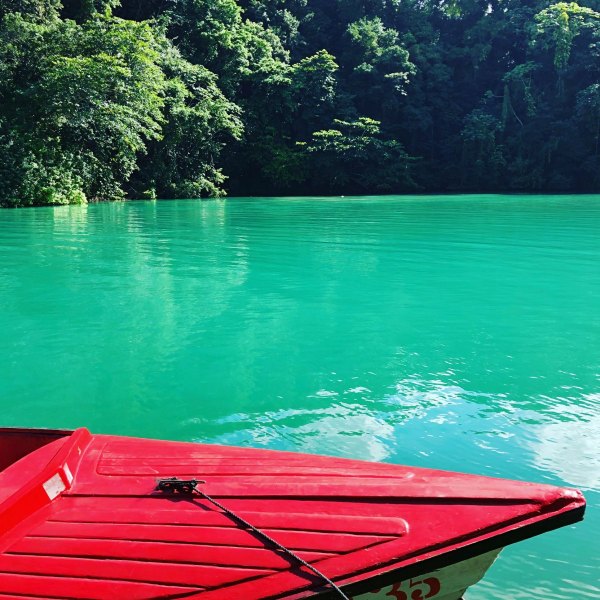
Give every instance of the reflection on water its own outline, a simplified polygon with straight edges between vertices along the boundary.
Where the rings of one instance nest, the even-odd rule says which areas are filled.
[[[310,411],[302,410],[285,410],[260,414],[237,414],[221,420],[219,424],[226,427],[233,426],[236,430],[215,437],[210,441],[223,444],[259,446],[274,446],[278,448],[305,452],[363,458],[367,460],[382,461],[389,457],[389,446],[393,441],[394,427],[382,418],[372,414],[361,405],[337,404],[324,409]]]
[[[509,548],[469,600],[498,599],[549,600],[598,597],[600,518],[600,437],[600,312],[600,197],[447,196],[346,199],[238,199],[213,201],[143,202],[0,211],[0,391],[4,425],[75,427],[83,424],[98,432],[247,445],[328,454],[585,487],[590,509],[584,524]]]
[[[389,460],[402,436],[402,428],[420,426],[409,422],[420,419],[433,432],[433,427],[455,425],[460,421],[461,407],[469,397],[477,396],[476,392],[469,392],[457,386],[447,385],[441,380],[420,381],[414,376],[394,385],[395,391],[376,401],[371,397],[371,390],[362,386],[346,389],[342,392],[320,389],[308,397],[321,400],[316,408],[291,408],[255,413],[235,413],[214,421],[195,417],[184,424],[203,433],[197,440],[222,444],[274,447],[281,449],[382,461]],[[212,436],[207,432],[225,430]],[[503,439],[508,434],[496,432]],[[422,449],[421,454],[429,454]]]
[[[533,461],[540,470],[551,472],[555,474],[557,478],[571,485],[590,490],[600,490],[600,414],[592,415],[590,420],[555,422],[540,427],[537,432],[537,439],[530,444],[533,452]],[[600,395],[596,394],[596,402],[600,405]]]

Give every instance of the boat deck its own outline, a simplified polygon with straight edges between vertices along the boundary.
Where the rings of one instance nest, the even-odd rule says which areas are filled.
[[[581,519],[584,502],[579,492],[540,485],[351,460],[261,450],[93,435],[83,428],[68,436],[58,438],[25,456],[0,473],[2,535],[0,539],[0,598],[127,598],[131,599],[187,597],[206,600],[275,598],[334,597],[318,578],[202,498],[157,492],[157,479],[171,477],[203,479],[201,489],[316,567],[354,596],[374,588],[481,554],[548,529]]]

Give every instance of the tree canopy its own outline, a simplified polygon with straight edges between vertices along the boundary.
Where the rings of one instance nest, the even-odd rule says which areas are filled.
[[[269,0],[0,0],[0,206],[77,203],[125,198],[172,198],[214,196],[225,194],[382,193],[465,191],[600,191],[600,0],[579,3],[532,0],[441,0]]]

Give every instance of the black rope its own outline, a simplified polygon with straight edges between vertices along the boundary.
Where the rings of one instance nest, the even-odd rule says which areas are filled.
[[[201,490],[197,486],[205,481],[191,480],[183,481],[176,478],[158,480],[157,490],[174,493],[191,494],[195,492],[200,496],[211,503],[216,506],[231,518],[250,530],[258,536],[283,552],[298,563],[311,571],[321,579],[335,591],[342,600],[351,600],[333,581],[312,565],[300,557],[291,550],[281,544],[267,534],[250,523]]]

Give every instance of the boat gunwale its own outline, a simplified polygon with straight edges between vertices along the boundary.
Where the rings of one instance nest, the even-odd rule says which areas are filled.
[[[60,496],[60,492],[52,498],[44,487],[52,478],[59,477],[64,490],[68,490],[71,486],[81,459],[84,453],[84,449],[94,438],[87,428],[82,427],[71,431],[66,431],[64,436],[57,435],[57,439],[66,437],[65,443],[59,447],[41,470],[34,473],[29,479],[25,479],[21,487],[0,504],[0,518],[5,524],[5,528],[0,539],[0,553],[4,551],[7,546],[11,544],[14,530],[37,513],[45,506],[51,504],[56,497]],[[59,430],[32,429],[30,434],[37,434],[60,433]],[[0,432],[25,432],[25,429],[10,428],[3,428]],[[17,460],[11,467],[19,465]],[[26,455],[19,460],[25,459],[31,455]]]
[[[501,550],[505,547],[531,538],[550,531],[574,524],[583,520],[586,506],[584,504],[577,507],[550,517],[543,518],[509,531],[453,549],[445,551],[415,563],[398,567],[391,570],[380,569],[385,571],[366,578],[359,579],[362,575],[355,575],[349,580],[339,580],[335,583],[341,587],[343,591],[351,596],[368,593],[374,589],[390,586],[407,579],[413,578],[478,556],[496,550]],[[314,597],[320,600],[335,600],[339,597],[331,590],[316,591],[307,589],[293,594],[284,596],[278,595],[267,597],[263,600],[282,598],[289,600],[295,600],[308,597]],[[188,598],[200,598],[200,593]]]

